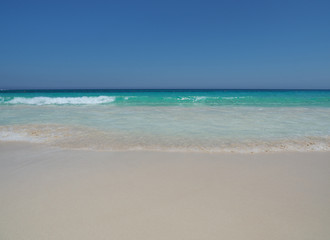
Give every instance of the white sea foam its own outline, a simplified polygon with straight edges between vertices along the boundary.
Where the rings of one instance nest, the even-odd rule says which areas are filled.
[[[23,142],[33,142],[37,143],[44,142],[40,139],[31,137],[32,136],[24,132],[16,133],[18,132],[4,131],[0,131],[0,139],[1,141],[16,142],[16,141]]]
[[[204,96],[190,96],[188,97],[177,97],[176,99],[180,101],[192,101],[194,102],[204,100],[208,98]],[[170,97],[166,99],[171,99],[171,97]]]
[[[205,100],[207,98],[204,96],[196,96],[195,99],[195,101]]]
[[[241,97],[222,97],[222,99],[232,100],[233,99],[243,99],[247,97],[239,96]]]
[[[20,97],[16,97],[6,103],[13,104],[18,104],[39,105],[63,105],[67,104],[76,105],[92,105],[109,103],[114,102],[116,98],[112,96],[100,96],[96,97],[53,97],[55,98],[47,97],[38,97],[28,98]]]
[[[176,100],[180,101],[184,100],[183,101],[191,99],[188,97],[177,97]],[[166,97],[166,99],[174,99],[171,97]]]

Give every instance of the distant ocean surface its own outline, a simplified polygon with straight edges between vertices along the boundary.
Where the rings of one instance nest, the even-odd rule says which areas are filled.
[[[290,90],[18,90],[0,90],[0,141],[21,141],[43,143],[66,148],[118,151],[135,150],[217,152],[267,152],[290,151],[330,151],[330,90],[310,90],[306,91]]]

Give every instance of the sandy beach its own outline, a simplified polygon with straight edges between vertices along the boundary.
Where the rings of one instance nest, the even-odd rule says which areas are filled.
[[[0,239],[8,240],[71,239],[139,239],[143,240],[180,239],[240,239],[249,240],[302,239],[325,240],[330,238],[330,152],[298,153],[239,154],[218,154],[154,152],[104,152],[77,150],[67,150],[49,147],[43,145],[0,142]]]

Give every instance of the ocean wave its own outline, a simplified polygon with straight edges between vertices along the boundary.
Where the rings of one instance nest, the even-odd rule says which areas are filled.
[[[0,95],[0,105],[62,105],[104,105],[109,104],[121,106],[268,106],[272,107],[281,106],[314,106],[329,107],[329,98],[312,98],[308,99],[304,98],[286,98],[249,96],[251,95],[243,96],[235,96],[231,95],[227,96],[218,96],[210,95],[212,96],[194,95],[174,95],[170,96],[162,95],[152,95],[154,94],[146,95],[103,95],[97,96],[83,95],[55,96],[57,95],[31,96],[22,94],[15,96],[8,94],[6,95]]]
[[[203,96],[196,96],[195,99],[195,101],[199,101],[207,99],[207,97]]]
[[[247,97],[239,96],[241,97],[222,97],[222,99],[226,99],[230,100],[235,99],[243,99]]]
[[[143,105],[162,105],[191,104],[205,104],[209,105],[218,104],[225,104],[227,99],[240,99],[237,97],[229,97],[199,96],[183,96],[175,97],[177,96],[170,97],[158,96],[160,97],[146,96],[96,96],[66,97],[51,97],[40,96],[36,97],[0,97],[0,103],[3,104],[16,105],[14,104],[35,105],[93,105],[114,103],[122,105],[136,105],[134,104]]]
[[[36,97],[30,98],[20,97],[16,97],[6,102],[9,104],[17,104],[38,105],[65,105],[69,104],[74,105],[90,105],[103,104],[110,103],[115,101],[115,97],[111,96],[107,96],[89,97],[83,96],[85,97]]]

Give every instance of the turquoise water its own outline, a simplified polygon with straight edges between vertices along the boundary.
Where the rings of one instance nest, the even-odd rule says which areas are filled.
[[[199,105],[216,106],[255,106],[274,107],[297,106],[309,106],[330,107],[330,91],[280,91],[242,90],[157,90],[88,90],[79,90],[71,91],[73,90],[25,91],[6,91],[4,90],[0,92],[0,105],[14,105],[18,104],[37,105],[95,105],[100,104],[105,105],[132,106],[195,106]]]
[[[226,90],[103,90],[63,90],[59,91],[0,91],[0,141],[23,141],[36,142],[70,148],[104,150],[145,150],[178,151],[240,152],[307,151],[330,151],[330,91],[292,91]]]

